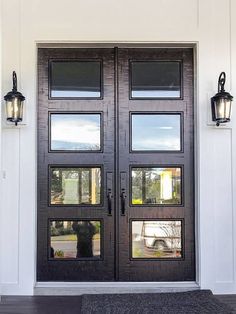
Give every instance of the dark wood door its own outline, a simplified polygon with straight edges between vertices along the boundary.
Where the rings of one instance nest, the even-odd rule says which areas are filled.
[[[119,279],[123,281],[168,281],[195,280],[194,213],[193,138],[193,58],[191,49],[122,49],[118,51],[119,85],[119,149],[120,209],[124,205],[123,214],[119,208],[119,238],[118,242],[119,270]]]
[[[38,83],[39,87],[38,104],[38,256],[37,277],[39,281],[109,281],[114,279],[114,206],[112,197],[109,201],[110,212],[108,212],[108,200],[107,195],[112,196],[113,192],[114,160],[114,49],[38,49]]]
[[[191,49],[39,49],[38,58],[38,215],[37,281],[179,281],[195,279],[194,235],[193,124],[193,69]]]

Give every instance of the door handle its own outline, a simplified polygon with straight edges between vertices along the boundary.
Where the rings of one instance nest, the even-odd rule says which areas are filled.
[[[125,204],[126,206],[125,201],[126,198],[125,189],[122,189],[121,196],[120,194],[121,200],[121,215],[125,215]]]
[[[108,215],[111,216],[112,214],[112,196],[111,189],[108,189],[107,200],[108,198]]]
[[[106,182],[107,190],[106,194],[107,200],[108,216],[111,216],[112,214],[112,200],[113,194],[112,196],[113,186],[113,176],[112,172],[107,172],[106,177]]]

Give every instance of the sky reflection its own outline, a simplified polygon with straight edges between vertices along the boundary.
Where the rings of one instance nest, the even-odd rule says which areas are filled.
[[[100,114],[51,114],[51,149],[54,150],[100,150]]]
[[[174,114],[132,114],[132,150],[175,150],[181,150],[180,131],[180,115],[178,114],[172,115]]]

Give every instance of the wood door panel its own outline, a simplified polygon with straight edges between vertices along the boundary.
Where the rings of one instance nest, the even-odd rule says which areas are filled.
[[[192,49],[120,49],[118,53],[119,67],[119,86],[123,86],[119,90],[119,124],[120,132],[119,141],[120,145],[119,150],[119,171],[126,173],[128,189],[131,189],[130,167],[178,166],[182,166],[182,204],[178,205],[153,205],[145,204],[136,206],[131,204],[131,192],[127,193],[126,204],[126,217],[119,216],[119,278],[123,281],[182,281],[195,280],[194,233],[194,192],[193,159],[193,73]],[[184,117],[183,122],[183,152],[140,152],[130,151],[128,141],[131,137],[127,116],[136,111],[145,113],[168,112],[182,112]],[[129,94],[130,92],[129,82],[127,78],[130,74],[130,62],[133,60],[182,60],[182,99],[131,99]],[[132,258],[132,236],[130,231],[132,220],[138,220],[157,221],[160,219],[177,219],[182,219],[182,258]],[[147,248],[146,244],[142,244],[143,251]],[[143,235],[144,243],[149,240]]]
[[[107,205],[107,197],[105,177],[107,172],[114,172],[114,140],[113,138],[114,130],[114,56],[113,49],[39,49],[38,58],[38,76],[39,80],[38,105],[38,238],[37,261],[37,281],[110,281],[114,280],[114,216],[108,216]],[[104,85],[103,95],[102,99],[49,99],[49,66],[50,60],[89,60],[94,60],[98,59],[102,61],[102,81]],[[69,151],[55,152],[49,150],[49,144],[50,136],[48,118],[50,113],[59,113],[85,113],[90,112],[102,114],[101,125],[102,130],[101,134],[102,152],[96,152],[92,151],[74,152]],[[93,206],[84,204],[78,205],[50,205],[49,199],[50,189],[50,179],[49,166],[66,167],[70,167],[75,166],[80,167],[97,166],[101,167],[101,204]],[[51,258],[50,253],[50,236],[49,232],[50,226],[50,221],[101,221],[101,243],[98,239],[93,240],[93,246],[100,244],[101,257],[100,260],[88,260],[88,258],[80,259],[74,257],[71,259]],[[73,243],[73,250],[75,250],[76,241],[73,237],[73,241],[68,239],[64,248],[70,250]],[[64,252],[59,250],[57,254]]]

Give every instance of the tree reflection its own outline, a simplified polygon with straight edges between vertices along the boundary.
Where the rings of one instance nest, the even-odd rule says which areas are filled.
[[[51,204],[100,204],[100,198],[101,172],[100,168],[53,168],[51,174]]]
[[[181,168],[132,168],[132,204],[181,204]]]

